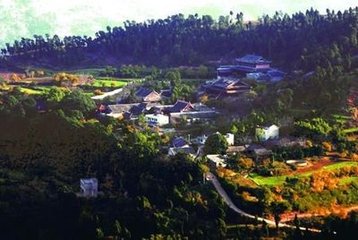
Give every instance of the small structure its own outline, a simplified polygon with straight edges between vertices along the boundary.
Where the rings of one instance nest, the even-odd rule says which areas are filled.
[[[151,126],[161,126],[169,124],[169,116],[161,114],[146,114],[145,117],[147,124]]]
[[[191,142],[195,144],[202,145],[204,145],[208,137],[208,136],[204,134],[204,135],[199,136],[195,138],[193,138]]]
[[[230,154],[234,154],[234,155],[238,153],[240,153],[246,151],[246,147],[244,146],[228,146],[227,151],[226,149],[226,153],[229,155]]]
[[[168,99],[172,97],[172,90],[170,89],[163,89],[165,90],[161,90],[160,93],[161,97],[165,99]]]
[[[141,87],[136,91],[135,96],[138,101],[145,102],[157,102],[161,100],[161,95],[157,92],[153,90],[148,89],[143,87]]]
[[[225,136],[226,139],[229,146],[233,146],[234,144],[234,134],[231,133],[227,133]]]
[[[169,156],[174,156],[179,153],[182,153],[187,154],[193,157],[195,157],[196,152],[195,151],[193,147],[189,146],[184,146],[186,147],[173,147],[169,148],[168,153]]]
[[[247,92],[250,90],[250,86],[247,84],[243,82],[238,79],[228,78],[219,77],[216,81],[213,82],[203,86],[207,94],[215,94],[219,96],[223,96],[234,95]]]
[[[260,82],[276,82],[280,81],[284,78],[285,74],[285,73],[279,70],[275,69],[271,69],[266,72],[257,72],[247,73],[246,76],[249,79],[253,79]]]
[[[172,113],[180,113],[184,112],[191,111],[194,109],[193,105],[189,102],[184,101],[180,100],[178,100],[173,106],[168,109],[169,112]]]
[[[97,178],[86,178],[80,180],[81,196],[84,197],[97,197],[98,193],[98,182]]]
[[[279,137],[279,128],[278,126],[273,124],[274,125],[262,127],[257,127],[256,130],[256,136],[259,141],[266,141],[270,139],[278,139]]]
[[[286,163],[287,164],[291,166],[300,167],[305,167],[309,164],[308,163],[306,160],[302,159],[300,160],[287,160]]]
[[[268,157],[272,155],[272,151],[267,149],[264,147],[260,145],[254,144],[250,144],[246,149],[247,152],[251,153],[253,157],[254,157],[256,161],[259,161]]]
[[[270,69],[270,67],[271,61],[269,61],[265,59],[261,56],[256,55],[252,55],[248,54],[243,57],[239,58],[236,59],[236,67],[242,71],[249,72],[264,71]]]
[[[171,146],[175,148],[180,148],[187,147],[189,146],[186,140],[182,137],[174,137],[171,143]]]
[[[216,168],[219,167],[225,167],[227,166],[225,157],[222,156],[218,154],[209,154],[211,155],[207,155],[206,157],[208,160],[209,165]]]
[[[156,103],[136,103],[132,104],[124,104],[108,105],[106,110],[102,111],[106,116],[108,116],[116,118],[120,118],[122,117],[129,120],[133,119],[137,117],[142,114],[144,114],[152,108],[159,104]]]

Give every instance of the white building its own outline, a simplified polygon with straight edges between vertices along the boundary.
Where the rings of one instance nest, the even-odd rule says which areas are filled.
[[[82,179],[80,180],[81,196],[86,197],[97,197],[98,193],[98,180],[95,178],[88,178],[86,179]]]
[[[225,137],[227,141],[229,146],[233,146],[234,144],[234,134],[230,133],[227,133],[225,136]]]
[[[265,127],[257,127],[256,130],[256,137],[261,141],[266,141],[270,139],[275,139],[279,138],[279,128],[278,126],[273,124],[273,125]]]
[[[204,133],[204,135],[199,136],[195,138],[193,138],[191,142],[195,144],[204,145],[208,137],[208,135],[207,137]]]
[[[169,116],[161,114],[147,114],[146,116],[145,114],[146,123],[147,121],[148,125],[157,126],[161,126],[169,124]]]
[[[225,167],[227,166],[226,161],[224,157],[218,154],[210,154],[206,156],[208,160],[210,165],[217,167]]]

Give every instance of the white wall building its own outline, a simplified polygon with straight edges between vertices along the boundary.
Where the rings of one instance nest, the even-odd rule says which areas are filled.
[[[169,116],[161,114],[147,114],[146,116],[145,114],[146,123],[147,121],[148,125],[157,126],[161,126],[169,124]]]
[[[234,134],[230,133],[227,133],[225,136],[225,137],[227,141],[229,146],[233,146],[234,144]]]
[[[273,125],[265,127],[257,127],[256,130],[256,137],[261,141],[266,141],[270,139],[275,139],[279,138],[279,128],[278,126],[273,124]]]
[[[226,161],[226,160],[223,156],[216,154],[211,154],[206,156],[209,162],[209,164],[210,164],[216,167],[225,167],[227,166]]]

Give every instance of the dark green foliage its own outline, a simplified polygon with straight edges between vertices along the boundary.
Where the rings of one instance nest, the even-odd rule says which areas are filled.
[[[351,9],[338,13],[330,12],[328,16],[320,15],[317,10],[311,9],[304,13],[300,12],[291,15],[277,13],[272,17],[265,15],[259,19],[258,24],[244,23],[242,13],[237,15],[241,17],[230,20],[230,16],[221,16],[216,21],[210,16],[189,15],[186,19],[182,13],[164,19],[154,20],[138,23],[131,21],[126,21],[123,27],[116,27],[97,32],[95,38],[74,36],[61,39],[56,35],[52,37],[35,35],[33,39],[22,39],[6,46],[1,52],[9,55],[8,62],[27,64],[34,60],[58,66],[69,66],[80,65],[85,61],[97,56],[95,62],[107,67],[108,62],[114,63],[112,59],[119,63],[140,63],[161,66],[199,65],[204,64],[209,60],[215,60],[224,57],[233,57],[254,52],[267,57],[278,63],[292,69],[297,67],[307,70],[314,70],[316,66],[328,67],[330,64],[343,66],[348,69],[353,68],[352,51],[357,51],[357,9]],[[138,72],[121,68],[120,72],[123,76],[136,77]],[[103,75],[112,75],[114,70],[108,67]]]
[[[215,133],[211,135],[210,135],[206,141],[204,147],[204,153],[207,154],[225,154],[228,146],[228,143],[225,137],[220,133]]]

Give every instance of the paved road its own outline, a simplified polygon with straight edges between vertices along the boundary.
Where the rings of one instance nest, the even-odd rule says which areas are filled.
[[[115,95],[123,91],[123,90],[121,87],[120,89],[112,90],[114,91],[107,92],[101,95],[90,97],[94,100],[102,100],[107,97]]]
[[[235,205],[222,187],[215,175],[210,172],[206,173],[205,178],[212,183],[217,191],[221,196],[229,207],[240,215],[245,216],[249,218],[254,219],[256,218],[256,216],[250,214],[235,206]],[[259,217],[256,219],[260,221],[264,221],[269,225],[274,225],[275,227],[275,222],[271,220]],[[296,227],[296,226],[283,223],[279,223],[279,227],[297,228]],[[321,232],[321,230],[308,228],[309,231],[316,232]],[[304,227],[299,227],[299,229],[304,231],[307,229]]]

